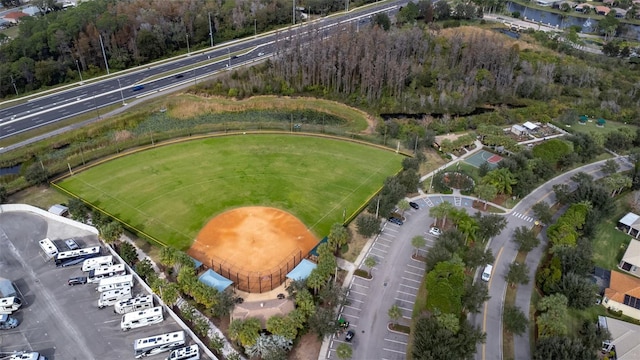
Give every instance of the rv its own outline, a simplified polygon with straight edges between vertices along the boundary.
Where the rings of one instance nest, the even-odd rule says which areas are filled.
[[[126,273],[125,264],[117,264],[108,267],[95,269],[90,271],[87,279],[88,283],[93,283],[98,282],[103,279],[112,277],[117,276],[125,275]]]
[[[133,288],[133,276],[129,274],[129,275],[116,276],[100,280],[98,287],[97,286],[96,291],[101,292],[107,291],[126,287]]]
[[[5,358],[0,358],[3,360],[47,360],[47,357],[41,355],[37,352],[31,352],[19,351],[21,352],[16,352],[12,353],[9,357]],[[2,353],[0,353],[0,355],[5,355]]]
[[[121,325],[121,330],[126,331],[137,328],[159,323],[164,320],[163,315],[162,306],[151,308],[136,312],[127,313],[122,316]]]
[[[493,267],[492,265],[486,265],[481,277],[482,280],[488,282],[490,279]]]
[[[126,300],[131,298],[131,289],[129,286],[124,288],[106,291],[101,293],[98,302],[98,307],[101,309],[107,306],[113,305],[119,301]]]
[[[16,297],[8,297],[6,298],[1,298],[0,301],[0,314],[11,314],[22,306],[22,303],[20,299]]]
[[[118,314],[125,314],[130,312],[144,310],[153,307],[153,295],[146,295],[144,296],[138,296],[138,297],[125,300],[120,300],[114,304],[114,312]]]
[[[58,250],[56,246],[54,244],[49,238],[45,238],[45,239],[39,241],[39,244],[42,250],[46,253],[49,258],[53,258],[54,257],[58,254]]]
[[[103,256],[84,260],[82,267],[82,272],[88,272],[95,269],[104,267],[113,266],[113,256],[109,255],[107,256]]]
[[[185,342],[185,336],[184,331],[180,331],[176,332],[168,333],[145,338],[134,340],[134,355],[136,359],[139,359],[148,356],[175,349],[184,346]]]
[[[68,251],[59,253],[55,256],[55,260],[56,266],[66,266],[65,264],[74,261],[76,264],[79,259],[87,259],[97,257],[99,256],[101,250],[99,245],[94,247],[86,248]]]
[[[199,347],[196,345],[189,346],[173,350],[170,354],[165,360],[200,360],[199,351]]]

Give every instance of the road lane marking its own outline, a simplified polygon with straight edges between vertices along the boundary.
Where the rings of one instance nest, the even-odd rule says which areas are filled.
[[[486,333],[486,323],[487,317],[488,301],[485,301],[484,305],[483,322],[482,327],[482,331]],[[483,342],[482,347],[482,360],[485,360],[486,356],[486,342]],[[498,261],[501,255],[504,248],[505,247],[501,247],[495,259],[494,264],[498,264]],[[489,280],[488,286],[489,290],[493,279],[493,277]],[[500,319],[500,322],[502,322],[502,319]],[[502,346],[502,344],[499,345]]]

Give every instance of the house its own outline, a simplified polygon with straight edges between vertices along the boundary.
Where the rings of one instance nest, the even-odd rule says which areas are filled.
[[[622,218],[618,222],[618,229],[624,231],[628,234],[637,238],[640,236],[640,216],[631,212],[629,212]],[[634,234],[635,231],[635,236]]]
[[[29,6],[27,7],[22,9],[22,12],[30,16],[33,16],[38,15],[42,13],[40,9],[41,8],[39,8],[35,6]]]
[[[516,124],[511,127],[511,133],[512,133],[518,136],[522,136],[527,134],[527,129],[524,127],[520,125]]]
[[[612,10],[608,7],[604,6],[595,6],[595,10],[596,14],[606,16]]]
[[[560,1],[558,0],[536,0],[536,4],[540,6],[550,7]]]
[[[612,271],[609,287],[605,289],[602,305],[614,311],[620,311],[625,315],[640,320],[640,279],[615,271]]]
[[[628,11],[620,8],[613,8],[612,10],[616,11],[615,12],[615,17],[621,19],[626,17],[627,12]]]
[[[640,326],[620,320],[608,317],[600,316],[598,318],[598,324],[599,328],[608,330],[610,336],[609,340],[603,342],[603,351],[615,351],[616,357],[617,360],[631,360],[640,359],[640,343],[638,339],[640,336]]]
[[[69,210],[67,206],[66,206],[58,204],[51,206],[47,211],[51,213],[60,216],[65,216],[65,217],[69,214]]]
[[[613,6],[616,0],[602,0],[603,4],[609,6]]]
[[[587,10],[592,8],[592,6],[588,4],[584,3],[582,4],[580,4],[575,7],[575,11],[578,12],[583,12]]]
[[[20,20],[22,18],[28,15],[23,12],[19,11],[15,11],[17,12],[12,12],[4,15],[3,18],[4,19],[9,22],[13,24],[17,24]]]
[[[620,269],[638,277],[640,277],[640,241],[632,239],[631,240],[618,266]]]

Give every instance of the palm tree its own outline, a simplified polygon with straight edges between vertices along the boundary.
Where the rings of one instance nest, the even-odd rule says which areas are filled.
[[[411,241],[412,246],[414,246],[415,250],[414,255],[417,257],[419,248],[423,247],[426,245],[426,241],[424,237],[419,235],[418,236],[414,236]]]
[[[484,184],[489,184],[495,186],[498,192],[498,193],[512,195],[512,185],[518,184],[514,176],[509,169],[505,168],[501,168],[490,171],[481,181]]]
[[[393,324],[393,325],[397,325],[398,320],[402,317],[402,313],[399,307],[395,304],[389,308],[388,313],[389,316]]]
[[[337,347],[336,352],[336,354],[340,360],[346,360],[351,359],[352,355],[352,348],[349,344],[343,343],[342,343]]]
[[[405,211],[409,209],[410,207],[409,203],[406,199],[402,199],[398,202],[397,207],[401,212],[402,217],[403,216]]]
[[[476,232],[479,228],[477,221],[473,218],[468,215],[462,219],[458,223],[458,228],[465,236],[465,245],[469,238],[475,240],[475,236]]]
[[[442,226],[444,227],[446,220],[447,216],[451,214],[455,209],[454,205],[446,201],[445,201],[433,207],[429,211],[429,215],[436,218],[436,224],[438,219],[442,219]]]
[[[368,274],[370,278],[371,276],[371,271],[373,267],[377,264],[377,261],[375,257],[370,256],[365,259],[364,264],[368,269]]]

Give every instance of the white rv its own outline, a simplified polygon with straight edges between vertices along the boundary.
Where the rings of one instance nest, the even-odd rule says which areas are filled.
[[[165,360],[199,360],[200,358],[199,351],[199,347],[196,345],[190,345],[192,346],[183,347],[172,351],[169,356]]]
[[[98,301],[98,307],[101,309],[107,306],[113,305],[121,300],[126,300],[131,298],[131,288],[129,287],[119,289],[111,290],[100,293],[100,297]]]
[[[5,358],[3,356],[2,360],[47,360],[47,357],[41,355],[37,352],[31,352],[19,351],[21,352],[16,352],[12,353],[9,357]]]
[[[118,264],[102,268],[99,268],[89,271],[89,274],[87,278],[87,283],[93,283],[98,282],[103,279],[112,277],[117,276],[125,275],[126,273],[125,264]]]
[[[168,333],[145,338],[134,340],[134,355],[136,359],[139,359],[148,356],[175,349],[184,346],[185,342],[185,336],[184,331],[180,331],[176,332]]]
[[[146,295],[144,296],[139,296],[135,298],[124,300],[117,301],[114,305],[114,312],[119,314],[123,314],[135,311],[139,311],[153,307],[153,295]]]
[[[107,256],[103,256],[84,260],[82,267],[82,272],[88,272],[95,269],[111,266],[113,265],[113,258],[112,254]]]
[[[58,250],[54,243],[48,238],[39,241],[39,244],[42,250],[46,253],[49,258],[53,258],[54,257],[58,254]]]
[[[126,287],[133,288],[133,277],[130,273],[129,275],[116,276],[100,280],[98,287],[95,289],[99,292],[102,292]]]
[[[162,306],[151,308],[136,312],[127,313],[122,316],[121,325],[121,330],[126,331],[137,328],[159,323],[164,320],[163,315]]]
[[[0,301],[0,314],[11,314],[22,306],[22,303],[20,299],[16,297],[7,297],[5,298],[1,298]]]

